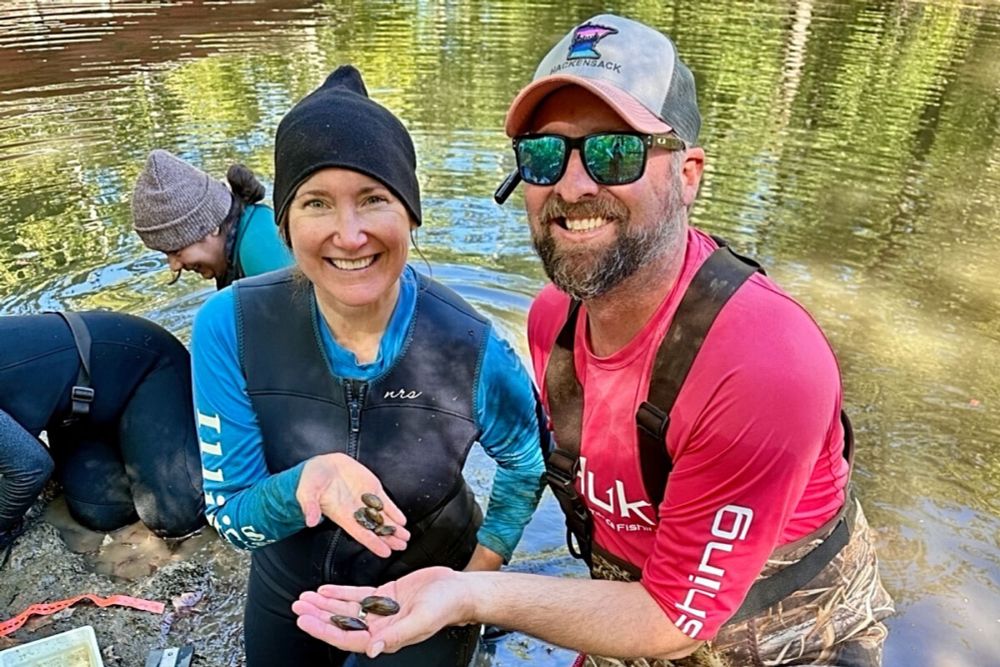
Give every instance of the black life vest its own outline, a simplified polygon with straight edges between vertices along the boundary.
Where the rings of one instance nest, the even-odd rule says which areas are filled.
[[[332,376],[321,342],[311,285],[295,279],[287,269],[234,282],[240,360],[250,399],[262,430],[266,462],[271,473],[279,473],[321,453],[343,452],[359,460],[379,478],[386,492],[407,516],[411,538],[407,549],[383,560],[365,549],[329,520],[254,552],[254,565],[280,589],[293,590],[331,582],[356,585],[377,585],[429,564],[463,568],[473,551],[482,514],[461,473],[470,448],[480,435],[473,402],[490,325],[454,292],[419,275],[417,304],[400,358],[384,375],[367,382]]]
[[[672,465],[665,443],[670,412],[710,328],[730,297],[756,272],[764,273],[759,264],[732,251],[722,239],[714,238],[720,246],[700,267],[684,294],[655,359],[647,399],[640,406],[635,417],[638,434],[638,449],[645,493],[658,513]],[[564,513],[567,526],[567,542],[571,555],[584,559],[594,574],[593,557],[595,548],[600,549],[602,558],[636,580],[640,575],[639,569],[594,545],[591,513],[574,487],[579,468],[583,410],[583,392],[576,375],[573,352],[579,301],[570,304],[566,321],[554,344],[546,371],[547,398],[555,436],[555,445],[546,461],[547,481]],[[758,614],[809,582],[834,558],[849,540],[853,518],[850,513],[856,508],[848,487],[845,504],[833,519],[802,540],[823,536],[825,540],[800,560],[752,586],[743,604],[729,622],[735,622]],[[841,412],[845,435],[844,456],[853,466],[853,432],[847,416]]]

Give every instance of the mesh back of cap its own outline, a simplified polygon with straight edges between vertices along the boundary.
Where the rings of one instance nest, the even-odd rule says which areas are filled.
[[[695,81],[691,71],[681,62],[679,58],[675,58],[675,66],[669,89],[666,95],[660,115],[674,130],[677,135],[690,144],[697,144],[701,121],[696,99]]]

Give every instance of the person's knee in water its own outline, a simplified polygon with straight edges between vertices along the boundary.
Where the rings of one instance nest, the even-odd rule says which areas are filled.
[[[158,536],[176,537],[190,533],[204,523],[198,445],[193,416],[188,352],[174,336],[152,322],[128,315],[97,311],[72,314],[51,314],[0,318],[0,526],[23,517],[52,473],[61,482],[71,515],[87,528],[109,532],[139,518]],[[23,475],[6,474],[16,467],[24,470]],[[44,430],[47,442],[38,438]]]

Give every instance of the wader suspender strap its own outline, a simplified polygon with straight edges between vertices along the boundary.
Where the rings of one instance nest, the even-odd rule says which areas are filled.
[[[546,475],[547,481],[564,514],[567,527],[567,545],[570,553],[590,565],[592,552],[592,516],[574,486],[579,469],[580,440],[582,431],[583,395],[574,367],[574,338],[580,302],[573,300],[570,305],[565,323],[552,349],[545,377],[547,396],[555,438],[555,442],[546,460]],[[574,549],[573,539],[575,538],[580,551]]]
[[[91,386],[90,358],[91,346],[91,337],[85,323],[78,313],[72,312],[54,312],[65,321],[71,330],[80,360],[80,366],[75,384],[71,390],[71,411],[69,416],[63,420],[63,425],[68,426],[89,414],[90,406],[96,394]]]
[[[636,415],[640,464],[645,491],[658,515],[672,463],[666,450],[666,434],[669,423],[669,416],[692,365],[714,321],[728,300],[751,275],[761,270],[757,263],[734,254],[720,239],[716,239],[720,246],[701,266],[684,294],[667,332],[660,346],[653,366],[647,401],[641,404]]]

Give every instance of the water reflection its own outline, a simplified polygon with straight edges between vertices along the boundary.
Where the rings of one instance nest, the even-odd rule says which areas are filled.
[[[831,1],[654,3],[639,0],[616,3],[615,9],[672,33],[698,79],[709,164],[695,221],[761,259],[777,279],[812,311],[837,349],[844,372],[847,403],[859,435],[858,485],[879,535],[886,582],[900,603],[887,647],[886,665],[989,664],[1000,652],[995,623],[1000,619],[1000,466],[993,447],[1000,438],[1000,271],[996,213],[1000,206],[1000,8],[990,2],[835,2]],[[113,308],[148,316],[186,337],[191,317],[211,287],[191,278],[169,287],[162,258],[147,251],[129,229],[128,194],[148,149],[163,146],[218,176],[234,161],[244,162],[268,180],[272,173],[271,138],[279,117],[338,63],[355,62],[364,72],[373,96],[405,119],[418,145],[426,220],[417,241],[439,277],[491,315],[521,352],[525,309],[543,277],[532,253],[518,193],[500,210],[490,196],[512,163],[501,127],[506,104],[531,74],[536,60],[572,21],[600,11],[592,2],[414,3],[287,0],[260,2],[45,2],[14,0],[0,8],[0,252],[0,293],[5,314],[56,308]],[[523,567],[563,572],[555,509],[547,503],[521,549]],[[495,664],[566,664],[566,657],[520,637],[500,643]]]

